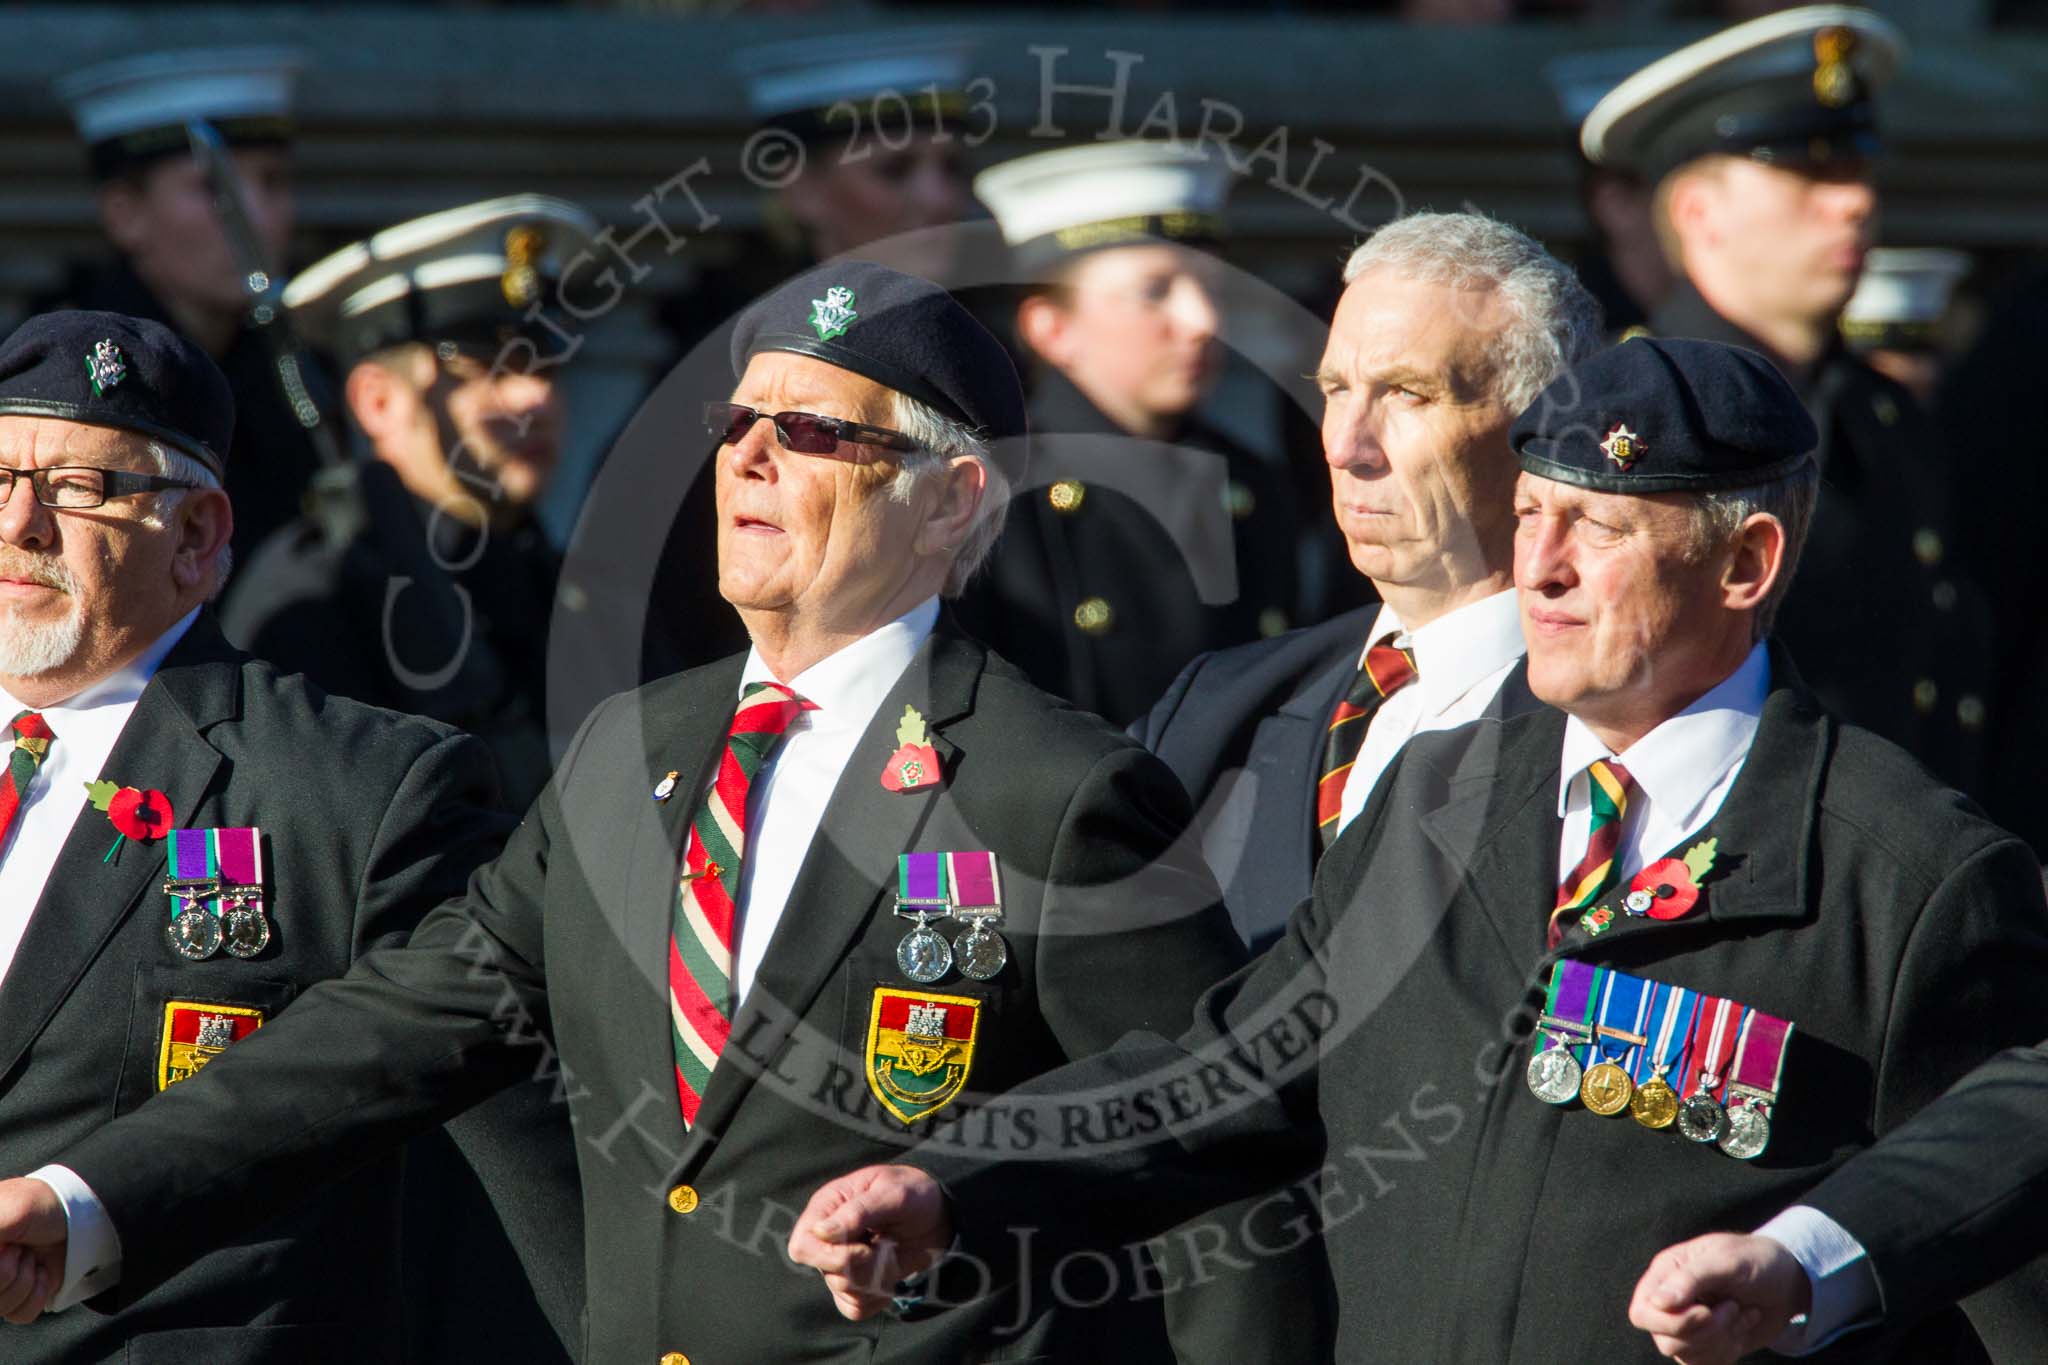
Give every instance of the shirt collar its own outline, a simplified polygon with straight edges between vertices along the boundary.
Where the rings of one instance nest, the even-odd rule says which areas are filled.
[[[1767,649],[1759,642],[1735,671],[1680,713],[1663,722],[1620,755],[1612,754],[1576,716],[1568,716],[1562,750],[1558,810],[1564,816],[1574,781],[1595,760],[1617,758],[1652,805],[1676,822],[1685,824],[1751,747],[1770,685]]]
[[[60,703],[37,709],[61,736],[60,719],[114,706],[131,705],[137,701],[166,656],[184,636],[195,621],[200,609],[194,608],[127,665],[90,685]],[[7,719],[26,708],[0,688],[0,706],[5,706]]]
[[[1413,651],[1417,676],[1415,683],[1430,714],[1441,711],[1476,685],[1525,653],[1516,591],[1509,589],[1464,605],[1411,632],[1405,630],[1391,607],[1383,604],[1368,638],[1367,649],[1393,631],[1396,645]]]
[[[801,697],[815,703],[818,709],[798,719],[814,731],[828,731],[851,725],[864,726],[935,628],[939,610],[938,598],[932,596],[891,622],[810,666],[786,684]],[[755,649],[750,651],[742,672],[739,696],[753,683],[778,681]]]

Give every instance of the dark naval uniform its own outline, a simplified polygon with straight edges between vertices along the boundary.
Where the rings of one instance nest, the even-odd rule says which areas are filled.
[[[1831,711],[1908,749],[1945,779],[1975,794],[1982,791],[1990,759],[1984,739],[1993,663],[1989,603],[1950,548],[1963,543],[1950,511],[1949,490],[1930,423],[1908,392],[1837,345],[1797,387],[1820,432],[1821,489],[1813,527],[1774,633],[1798,663],[1803,677]],[[1714,312],[1691,285],[1682,282],[1653,318],[1657,335],[1718,340],[1770,355],[1766,346]]]
[[[319,461],[311,441],[287,405],[273,371],[269,349],[257,334],[244,330],[224,356],[215,357],[233,390],[237,417],[232,447],[227,455],[224,484],[233,501],[235,514],[232,548],[238,564],[245,563],[256,547],[270,534],[300,514],[302,499]],[[107,266],[81,270],[65,293],[65,302],[49,305],[115,312],[177,326],[169,312],[124,260]],[[316,388],[313,396],[325,412],[335,411],[329,395]],[[308,375],[309,382],[319,384],[319,375]]]
[[[1061,374],[1044,370],[1032,406],[1031,487],[1015,491],[1005,530],[987,569],[962,602],[962,620],[1046,689],[1122,725],[1145,713],[1190,659],[1207,650],[1279,633],[1289,626],[1295,599],[1295,514],[1287,471],[1241,447],[1195,416],[1167,443],[1124,433]]]
[[[488,743],[511,802],[522,810],[538,794],[550,771],[545,705],[548,625],[561,556],[531,519],[485,533],[433,515],[434,509],[393,486],[380,494],[404,501],[401,512],[368,525],[344,545],[329,544],[317,525],[301,517],[251,555],[223,605],[224,628],[236,643],[291,672],[303,672],[326,691],[396,710],[428,716],[469,731]],[[420,548],[394,549],[385,537],[416,528],[422,546],[432,532],[440,541],[439,561],[458,567],[444,571],[438,583],[421,582]],[[388,469],[364,467],[364,477],[390,480]]]

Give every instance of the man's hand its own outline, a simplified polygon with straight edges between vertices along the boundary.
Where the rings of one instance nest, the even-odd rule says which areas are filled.
[[[55,1192],[41,1180],[19,1178],[0,1181],[0,1318],[23,1325],[38,1317],[62,1284],[68,1231],[66,1214]]]
[[[841,1314],[859,1321],[887,1309],[900,1280],[928,1270],[945,1255],[953,1240],[951,1218],[938,1182],[917,1168],[894,1165],[867,1167],[831,1182],[815,1192],[800,1216],[787,1248],[791,1260],[820,1270]]]
[[[1803,1268],[1784,1246],[1767,1237],[1715,1233],[1677,1244],[1659,1253],[1636,1285],[1629,1312],[1631,1324],[1650,1333],[1660,1353],[1688,1365],[1725,1365],[1776,1340],[1793,1318],[1810,1307],[1811,1285]]]

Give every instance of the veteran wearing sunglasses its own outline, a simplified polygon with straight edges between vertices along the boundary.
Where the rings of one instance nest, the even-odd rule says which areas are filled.
[[[989,548],[1005,487],[1023,475],[1024,401],[1002,347],[941,289],[877,266],[840,263],[798,277],[748,310],[733,337],[734,389],[707,410],[716,436],[719,586],[752,635],[749,652],[613,699],[593,713],[503,855],[399,949],[302,1001],[167,1098],[55,1156],[85,1211],[66,1216],[38,1181],[0,1185],[0,1311],[26,1319],[89,1258],[126,1293],[145,1290],[344,1167],[534,1071],[550,1038],[579,1133],[588,1261],[587,1361],[1090,1359],[1165,1360],[1159,1275],[1143,1252],[1003,1286],[934,1284],[933,1297],[976,1298],[968,1308],[910,1307],[884,1325],[847,1323],[783,1253],[796,1208],[824,1178],[935,1138],[1022,1161],[1064,1143],[1115,1143],[1162,1117],[1103,1112],[1079,1097],[1066,1124],[1018,1127],[984,1098],[1138,1028],[1180,1030],[1200,989],[1234,969],[1242,952],[1185,828],[1186,798],[1160,763],[1095,717],[1065,707],[950,623],[943,608]],[[108,1233],[88,1258],[79,1251],[90,1225]]]
[[[220,478],[236,419],[227,380],[198,347],[160,324],[104,312],[59,312],[28,320],[0,348],[0,758],[0,1161],[11,1174],[34,1170],[114,1116],[143,1108],[274,1019],[301,992],[403,935],[501,845],[509,822],[487,809],[493,786],[482,746],[446,728],[330,698],[227,646],[207,604],[226,570],[234,514]],[[0,1357],[34,1365],[139,1358],[199,1363],[401,1358],[399,1161],[372,1161],[289,1213],[267,1211],[248,1237],[199,1258],[172,1282],[109,1290],[91,1247],[68,1274],[51,1262],[44,1288],[94,1301],[15,1331]],[[46,1172],[55,1189],[76,1194],[60,1172]]]

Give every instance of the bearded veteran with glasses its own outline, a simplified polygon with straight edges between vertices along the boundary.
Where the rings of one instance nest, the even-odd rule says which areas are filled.
[[[30,319],[0,349],[0,737],[0,1004],[0,1163],[13,1172],[32,1170],[112,1117],[143,1107],[273,1021],[312,982],[339,975],[370,948],[396,941],[502,843],[508,823],[493,813],[490,759],[479,744],[441,726],[329,698],[226,645],[207,604],[225,573],[234,516],[220,477],[235,418],[223,375],[195,345],[157,323],[101,312],[61,312]],[[105,1290],[102,1267],[80,1263],[62,1302],[93,1294],[92,1308],[56,1313],[17,1333],[0,1354],[12,1363],[129,1360],[223,1363],[401,1358],[398,1161],[369,1163],[292,1212],[260,1207],[242,1235],[166,1283]]]
[[[506,990],[552,1027],[580,1140],[590,1292],[583,1359],[606,1362],[1083,1360],[1113,1341],[1120,1361],[1166,1360],[1159,1284],[1128,1263],[1011,1285],[964,1307],[911,1306],[889,1322],[847,1323],[782,1251],[806,1194],[834,1172],[936,1139],[1023,1161],[1066,1142],[1113,1142],[1137,1120],[1077,1105],[1073,1123],[1021,1131],[984,1098],[1138,1028],[1180,1030],[1202,988],[1233,970],[1243,953],[1186,829],[1187,799],[1161,762],[1100,720],[1059,703],[949,622],[943,609],[986,552],[1023,464],[1024,400],[1002,346],[940,288],[877,266],[839,262],[798,277],[752,306],[734,331],[731,402],[713,405],[720,589],[750,629],[751,651],[614,698],[595,710],[503,855],[400,948],[306,998],[171,1095],[61,1154],[58,1193],[34,1179],[0,1185],[0,1241],[34,1246],[30,1261],[0,1267],[0,1312],[30,1318],[54,1284],[101,1264],[126,1294],[161,1283],[206,1249],[244,1236],[254,1210],[302,1197],[344,1167],[513,1082],[533,1065],[497,1018]]]

